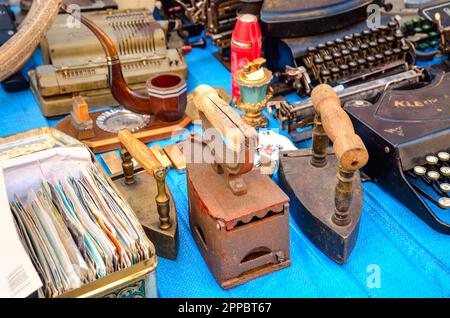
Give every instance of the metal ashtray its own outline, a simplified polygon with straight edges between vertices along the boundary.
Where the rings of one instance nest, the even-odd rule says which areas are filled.
[[[126,129],[130,130],[131,132],[135,132],[145,127],[150,123],[151,117],[150,115],[142,114],[138,114],[121,107],[109,110],[103,113],[97,118],[96,123],[99,128],[107,132],[113,133],[117,133],[121,130]]]

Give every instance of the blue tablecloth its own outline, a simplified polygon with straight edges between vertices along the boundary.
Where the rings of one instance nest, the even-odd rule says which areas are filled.
[[[188,200],[186,192],[186,175],[173,170],[169,172],[168,183],[174,195],[178,212],[180,248],[177,260],[173,261],[160,258],[157,273],[160,297],[450,297],[450,237],[438,233],[429,228],[410,211],[375,184],[369,182],[364,184],[364,204],[359,236],[356,246],[348,262],[342,266],[336,264],[325,256],[309,242],[292,219],[290,228],[292,265],[288,268],[255,280],[227,291],[220,288],[209,271],[191,236],[188,219]],[[42,115],[30,91],[11,94],[6,93],[0,87],[0,135],[3,136],[43,126],[55,125],[57,121],[48,121]],[[230,92],[230,74],[210,53],[217,49],[209,45],[205,50],[195,49],[187,58],[189,68],[188,87],[190,91],[203,82],[212,86],[223,86]],[[26,67],[31,68],[42,61],[38,52]],[[163,145],[174,143],[173,139],[159,142]],[[270,127],[278,127],[273,118],[270,123]]]

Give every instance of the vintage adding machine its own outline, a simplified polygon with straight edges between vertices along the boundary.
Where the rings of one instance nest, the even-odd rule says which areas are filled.
[[[166,185],[167,168],[162,165],[148,147],[133,136],[131,132],[127,130],[122,130],[118,134],[122,147],[121,151],[122,163],[122,172],[111,176],[112,179],[120,192],[130,205],[135,213],[144,229],[146,234],[155,245],[157,255],[169,259],[176,259],[178,250],[178,226],[176,209],[169,189]],[[143,168],[134,169],[133,158]]]
[[[446,234],[450,234],[450,220],[448,212],[450,208],[450,166],[449,162],[450,142],[450,96],[448,88],[450,87],[450,73],[438,74],[430,85],[415,89],[386,91],[377,102],[373,103],[363,100],[359,100],[348,102],[345,107],[353,122],[356,131],[366,143],[370,156],[368,164],[363,171],[436,231]]]
[[[187,159],[187,176],[189,203],[189,219],[192,235],[211,272],[222,287],[227,289],[264,275],[286,267],[290,265],[289,230],[289,199],[279,187],[266,175],[261,174],[253,165],[258,136],[254,128],[247,126],[232,108],[220,98],[213,88],[202,84],[195,90],[194,101],[201,115],[205,131],[205,137],[193,136],[188,149],[183,151]]]
[[[317,114],[314,121],[312,149],[283,152],[280,157],[279,179],[281,186],[288,194],[291,200],[291,214],[303,233],[321,250],[329,257],[340,264],[345,263],[353,250],[357,239],[363,201],[361,183],[358,169],[362,168],[368,161],[368,153],[360,137],[355,134],[349,117],[341,107],[341,103],[334,90],[329,85],[320,85],[312,93],[313,103]],[[333,143],[333,152],[327,148],[331,139]]]
[[[108,87],[108,66],[102,46],[92,32],[79,21],[65,14],[58,16],[41,46],[45,65],[39,66],[35,70],[30,72],[30,76],[33,93],[44,115],[48,117],[61,115],[69,113],[72,108],[72,96],[77,95],[82,96],[91,108],[119,105],[113,97]],[[187,73],[187,66],[183,57],[177,49],[167,49],[165,30],[167,23],[155,21],[150,10],[144,9],[134,9],[132,10],[111,10],[85,13],[85,15],[110,37],[114,46],[118,49],[125,79],[132,89],[142,92],[146,92],[146,82],[152,75],[169,72],[186,77]]]

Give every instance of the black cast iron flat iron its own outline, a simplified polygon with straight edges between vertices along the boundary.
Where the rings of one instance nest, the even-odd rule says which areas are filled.
[[[329,85],[319,85],[312,93],[313,104],[316,112],[313,131],[313,144],[312,149],[283,152],[280,159],[279,179],[281,186],[289,196],[291,200],[291,214],[303,233],[321,250],[329,257],[340,264],[345,263],[354,248],[358,234],[363,198],[360,178],[358,170],[368,162],[368,152],[360,137],[356,135],[349,117],[341,107],[341,103],[334,90]],[[334,143],[333,148],[334,152],[328,148],[330,140]]]
[[[148,237],[154,244],[156,248],[157,255],[169,259],[176,259],[178,250],[178,237],[177,214],[170,191],[165,182],[167,170],[160,162],[146,145],[133,136],[129,130],[122,130],[117,134],[122,145],[121,153],[123,173],[116,174],[111,176],[113,182],[136,214]],[[133,158],[137,161],[142,168],[134,170]]]

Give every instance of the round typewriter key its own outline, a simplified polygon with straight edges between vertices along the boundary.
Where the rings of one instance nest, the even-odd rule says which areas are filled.
[[[336,53],[333,53],[333,58],[336,64],[339,65],[341,64],[342,56],[342,54],[338,52],[334,52]]]
[[[344,78],[349,76],[349,66],[347,64],[343,64],[339,66],[340,69],[340,73],[343,78],[344,76]]]
[[[371,31],[371,39],[372,41],[376,41],[380,33],[380,31],[378,29],[374,28],[373,28],[369,31]]]
[[[333,67],[333,59],[330,55],[326,55],[325,57],[324,55],[324,62],[327,69],[331,69],[329,68]]]
[[[441,167],[440,169],[440,173],[445,177],[450,177],[450,167],[448,167],[444,166],[446,167]]]
[[[393,49],[393,57],[394,61],[398,60],[401,55],[402,51],[401,53],[401,49],[397,48]]]
[[[383,38],[384,37],[388,34],[389,28],[387,25],[380,25],[378,28],[379,32],[380,30],[380,34]]]
[[[427,171],[423,166],[417,166],[415,167],[414,168],[414,173],[418,176],[425,176]]]
[[[327,69],[325,69],[321,71],[321,81],[323,84],[327,84],[329,81],[331,76],[331,72]]]
[[[389,36],[387,37],[386,38],[387,48],[390,49],[392,49],[393,45],[394,45],[395,39],[393,36]]]
[[[431,155],[429,156],[427,156],[426,159],[427,164],[432,165],[432,166],[438,164],[439,160],[438,157]]]
[[[345,44],[344,40],[343,40],[339,38],[338,37],[335,41],[336,49],[339,51],[344,48],[345,48]]]
[[[395,35],[395,44],[396,48],[400,48],[399,49],[402,47],[402,41],[404,37],[403,33],[401,31],[397,31]]]
[[[446,183],[442,183],[441,185],[440,183],[440,190],[445,193],[450,193],[450,184]]]
[[[355,45],[360,45],[361,40],[362,38],[362,34],[358,32],[355,32],[353,35],[353,41]]]
[[[428,171],[427,173],[427,177],[432,181],[438,181],[440,178],[440,174],[438,172],[434,171]]]
[[[341,51],[341,53],[345,63],[348,63],[349,62],[350,52],[348,49],[345,49]]]
[[[380,50],[384,50],[386,47],[387,42],[385,38],[379,38],[377,41],[378,45],[380,48]]]
[[[372,56],[368,56],[367,59],[367,65],[368,69],[370,69],[374,66],[375,62],[375,58]]]
[[[389,30],[390,28],[390,33],[391,35],[394,34],[397,29],[397,25],[394,21],[390,21],[388,24]]]
[[[439,201],[439,206],[444,209],[446,209],[450,208],[450,198],[444,197],[445,198],[440,198]]]
[[[377,42],[372,41],[370,42],[369,43],[369,50],[371,55],[375,55],[377,52],[378,45]]]
[[[439,152],[438,155],[439,160],[443,162],[448,162],[450,159],[450,154],[446,152]]]
[[[411,48],[407,45],[405,45],[401,47],[402,53],[402,60],[406,60],[407,55],[410,49]]]
[[[360,72],[364,72],[365,71],[366,61],[365,59],[358,59],[357,61],[359,69]]]
[[[355,75],[357,73],[358,69],[358,64],[355,62],[353,61],[348,64],[350,69],[350,73],[351,75]]]
[[[392,60],[392,56],[393,54],[391,50],[388,50],[384,52],[385,63],[390,63]]]
[[[366,30],[368,29],[364,30],[363,29],[362,35],[362,39],[364,43],[368,43],[370,40],[371,33],[370,30]]]
[[[347,48],[351,48],[353,43],[353,37],[351,35],[348,35],[344,36],[344,41]]]
[[[381,66],[383,63],[384,58],[382,54],[376,54],[375,57],[375,63],[377,66]]]
[[[359,58],[360,52],[360,48],[358,46],[354,46],[351,48],[351,52],[353,60],[357,60]]]
[[[319,54],[323,56],[325,52],[326,46],[325,44],[321,43],[317,45],[317,47]]]
[[[338,81],[339,77],[339,68],[335,67],[334,67],[332,68],[331,69],[331,79],[333,83],[336,83]]]
[[[317,51],[318,50],[314,47],[308,47],[307,52],[308,52],[308,56],[311,58],[313,58],[315,54]]]

